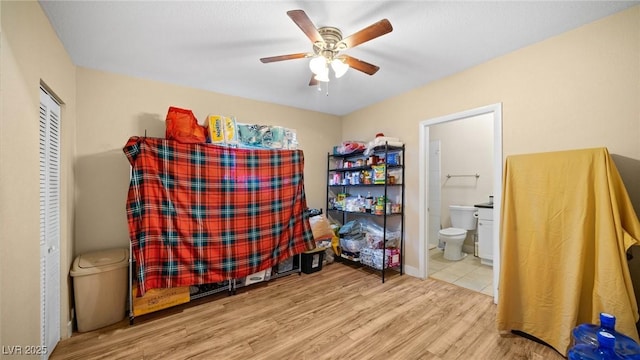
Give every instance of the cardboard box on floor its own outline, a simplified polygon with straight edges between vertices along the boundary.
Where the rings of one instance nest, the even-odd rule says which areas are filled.
[[[134,316],[138,316],[185,303],[190,302],[190,294],[188,286],[183,287],[152,289],[147,291],[143,297],[137,297],[137,287],[134,285],[133,292],[133,312]]]

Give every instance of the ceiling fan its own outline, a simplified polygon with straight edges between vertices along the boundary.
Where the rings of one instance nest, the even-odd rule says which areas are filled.
[[[306,53],[299,53],[269,57],[261,58],[260,62],[265,63],[304,58],[312,58],[309,64],[310,68],[313,73],[308,86],[318,85],[318,81],[329,82],[329,66],[333,70],[335,77],[339,79],[350,67],[372,76],[378,71],[379,67],[340,52],[354,47],[388,33],[394,30],[387,18],[379,21],[345,38],[342,37],[342,33],[337,27],[316,27],[303,10],[291,10],[286,13],[306,35],[312,41],[314,51]]]

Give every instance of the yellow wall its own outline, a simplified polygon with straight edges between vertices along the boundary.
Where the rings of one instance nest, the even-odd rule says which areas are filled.
[[[128,136],[135,135],[163,136],[163,121],[169,105],[191,108],[199,119],[212,111],[235,114],[240,121],[282,125],[296,129],[306,157],[305,179],[309,206],[324,207],[326,151],[342,139],[370,139],[378,132],[402,138],[406,143],[407,265],[417,267],[418,221],[418,123],[423,120],[498,102],[503,102],[503,155],[588,147],[605,146],[626,165],[628,175],[640,180],[640,145],[640,6],[518,51],[356,112],[341,119],[327,115],[79,68],[73,66],[37,2],[29,1],[18,2],[0,1],[0,16],[0,345],[34,345],[39,343],[38,148],[38,85],[42,79],[64,102],[62,109],[62,258],[62,290],[61,321],[64,328],[68,319],[69,298],[67,273],[74,256],[81,252],[114,246],[127,246],[127,237],[124,208],[129,167],[121,150]],[[626,182],[637,210],[640,195]]]
[[[606,146],[618,158],[629,159],[627,166],[637,169],[640,162],[640,5],[630,9],[525,48],[348,115],[343,118],[342,139],[371,139],[378,131],[404,140],[407,148],[406,197],[406,265],[418,268],[419,221],[418,214],[418,124],[424,120],[496,103],[503,103],[503,153],[505,157],[511,154]],[[630,170],[628,174],[635,174],[636,178],[625,180],[636,209],[640,209],[640,195],[636,189],[640,179],[640,172]]]
[[[73,165],[75,141],[76,105],[75,68],[37,2],[31,1],[17,2],[1,1],[0,6],[1,11],[0,64],[0,285],[2,292],[0,302],[0,346],[40,345],[39,206],[39,86],[41,81],[48,85],[63,102],[61,117],[62,140],[61,228],[61,334],[65,335],[69,313],[68,272],[72,259],[73,181]]]
[[[296,130],[299,147],[305,154],[305,185],[308,207],[325,208],[326,170],[326,156],[332,145],[340,142],[341,120],[335,116],[188,88],[118,75],[78,67],[77,75],[78,99],[78,125],[76,169],[76,254],[117,246],[128,247],[128,230],[126,220],[125,203],[129,182],[129,163],[121,150],[130,136],[146,134],[151,137],[165,137],[165,119],[169,105],[190,109],[202,124],[207,114],[232,114],[241,122],[284,126]]]

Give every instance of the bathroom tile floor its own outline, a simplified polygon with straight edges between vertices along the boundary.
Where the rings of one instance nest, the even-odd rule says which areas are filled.
[[[442,250],[437,247],[429,250],[428,276],[437,279],[451,283],[462,287],[493,296],[493,267],[481,264],[480,259],[470,254],[460,261],[452,261],[444,259]]]

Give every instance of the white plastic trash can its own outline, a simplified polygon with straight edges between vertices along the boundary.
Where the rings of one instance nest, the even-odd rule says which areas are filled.
[[[82,254],[74,260],[70,274],[73,278],[75,305],[75,309],[78,331],[83,332],[91,331],[121,321],[126,315],[128,279],[129,250],[125,248],[118,248]]]

